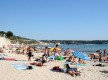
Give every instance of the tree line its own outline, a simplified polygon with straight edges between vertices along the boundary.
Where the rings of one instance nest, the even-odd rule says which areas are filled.
[[[5,37],[10,39],[12,43],[17,43],[18,41],[21,45],[22,43],[27,44],[32,44],[36,43],[36,40],[32,39],[26,38],[19,36],[13,35],[15,34],[11,31],[6,31],[8,32],[2,31],[0,31],[0,36],[2,37],[6,36]]]
[[[0,36],[2,36],[2,38],[5,34],[5,37],[9,38],[13,37],[13,32],[9,31],[8,32],[0,31]]]
[[[54,44],[58,43],[63,44],[108,44],[108,40],[40,40],[43,42],[50,43],[54,43]]]

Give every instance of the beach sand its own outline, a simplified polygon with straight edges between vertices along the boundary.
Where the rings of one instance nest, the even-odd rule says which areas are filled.
[[[51,69],[55,66],[60,66],[60,68],[63,68],[64,66],[65,61],[56,61],[45,63],[45,66],[39,67],[35,67],[34,69],[30,70],[18,70],[14,68],[11,64],[15,63],[19,63],[21,62],[29,64],[30,62],[27,61],[27,56],[23,55],[20,55],[12,53],[4,53],[15,58],[20,61],[10,61],[0,60],[0,80],[108,80],[108,67],[106,63],[102,63],[106,65],[105,67],[93,66],[92,65],[100,63],[98,62],[90,61],[86,61],[87,64],[84,66],[80,66],[70,65],[73,66],[78,67],[78,70],[81,71],[81,76],[73,77],[70,75],[65,73],[55,72],[51,71]],[[43,54],[41,53],[35,53],[35,56],[40,56]],[[33,60],[32,61],[33,63]]]

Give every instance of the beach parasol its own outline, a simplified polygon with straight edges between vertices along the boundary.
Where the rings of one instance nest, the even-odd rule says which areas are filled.
[[[90,60],[90,56],[89,58],[88,55],[82,52],[75,52],[71,53],[76,57],[84,60]]]
[[[55,48],[51,48],[50,47],[50,51],[54,51]],[[56,48],[56,49],[60,51],[62,49],[60,48]]]

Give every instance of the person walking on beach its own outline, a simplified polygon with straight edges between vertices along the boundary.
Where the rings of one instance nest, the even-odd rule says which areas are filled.
[[[34,52],[37,52],[37,50],[34,46],[33,48]]]
[[[99,61],[102,61],[102,52],[100,48],[99,51]]]
[[[28,55],[28,61],[32,62],[31,61],[32,54],[31,50],[29,50]]]
[[[108,50],[104,49],[104,53],[103,56],[106,57],[107,55],[107,51]]]
[[[48,55],[48,47],[45,47],[44,54],[43,53],[42,57],[45,57],[47,61]]]
[[[60,45],[56,44],[56,46],[53,51],[54,53],[55,58],[56,57],[59,56],[59,49],[58,51],[59,47],[58,46]]]
[[[28,53],[30,50],[33,51],[33,48],[30,46],[28,46],[27,51]]]

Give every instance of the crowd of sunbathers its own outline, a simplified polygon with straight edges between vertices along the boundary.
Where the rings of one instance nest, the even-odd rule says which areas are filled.
[[[103,53],[101,49],[100,49],[96,51],[98,53],[92,53],[88,55],[92,58],[90,59],[96,59],[101,62],[108,62],[108,56],[107,51],[108,50],[104,49]]]
[[[66,51],[65,52],[61,50],[62,49],[58,46],[60,45],[56,45],[54,49],[53,47],[52,49],[48,47],[45,47],[45,49],[41,51],[44,53],[41,57],[42,58],[36,58],[35,61],[37,61],[29,64],[33,65],[40,66],[40,67],[44,65],[45,62],[50,62],[48,61],[57,60],[55,59],[59,56],[63,56],[63,57],[66,61],[67,62],[71,62],[78,63],[83,64],[81,63],[85,64],[84,60],[83,60],[79,58],[77,62],[76,59],[77,58],[73,55],[72,54],[73,50],[69,49]],[[28,46],[30,47],[26,47],[28,48],[22,50],[22,52],[19,52],[17,48],[16,51],[16,53],[21,54],[26,54],[28,56],[28,61],[31,61],[31,58],[35,56],[32,54],[32,53],[38,50],[34,47]],[[65,70],[62,71],[70,74],[73,76],[74,75],[80,75],[80,71],[78,71],[74,68],[70,68],[69,64],[65,64],[66,68],[65,66]],[[102,53],[101,49],[98,51],[99,55],[99,59],[98,57],[99,61],[102,61]],[[88,55],[92,58],[95,58],[96,56],[92,54]],[[106,48],[104,51],[104,56],[108,56],[106,54]],[[108,57],[106,58],[107,60],[108,58]],[[2,51],[1,49],[0,51]],[[52,58],[53,56],[53,60]],[[25,52],[26,50],[26,53]]]
[[[53,59],[50,59],[51,54],[50,56],[49,52],[49,48],[47,47],[45,47],[44,54],[40,57],[42,58],[39,58],[35,59],[36,62],[29,63],[32,65],[39,66],[41,66],[39,67],[44,66],[44,63],[47,62],[51,61]],[[70,64],[65,64],[66,66],[65,65],[65,69],[66,70],[62,69],[62,72],[68,73],[73,76],[76,75],[76,76],[80,75],[80,71],[76,71],[78,70],[76,68],[72,68],[68,65]],[[72,50],[68,49],[68,50],[69,51],[65,52],[64,57],[67,63],[67,61],[70,62],[76,62],[75,58],[72,54]],[[60,55],[60,53],[58,49],[58,45],[57,44],[55,48],[54,48],[52,52],[54,53],[51,55],[55,56],[55,59],[53,60],[56,60],[56,57]],[[32,53],[30,48],[29,47],[28,54],[28,61],[31,61]],[[84,63],[84,61],[80,59],[77,61],[80,63]],[[65,58],[65,56],[66,56],[66,57]],[[68,57],[67,58],[67,56],[68,56]],[[56,68],[55,69],[56,71]],[[57,67],[57,69],[58,69],[58,68]]]

